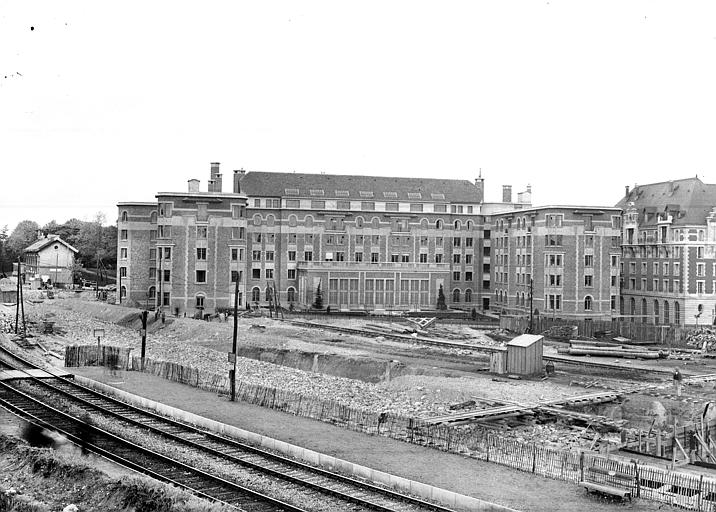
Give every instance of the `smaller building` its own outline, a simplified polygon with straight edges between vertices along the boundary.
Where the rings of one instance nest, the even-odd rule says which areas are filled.
[[[26,283],[39,279],[44,283],[51,284],[56,287],[70,287],[73,282],[72,270],[75,263],[75,256],[79,251],[63,240],[57,235],[46,235],[40,237],[23,251],[24,279]]]
[[[528,376],[542,374],[543,342],[543,336],[539,335],[524,334],[515,338],[507,343],[507,372],[513,374]]]
[[[3,278],[0,281],[0,303],[17,303],[17,279]]]

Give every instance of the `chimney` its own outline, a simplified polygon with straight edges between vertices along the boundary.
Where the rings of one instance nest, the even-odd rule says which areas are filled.
[[[531,189],[532,191],[531,185],[527,184],[526,191],[519,193],[518,194],[518,201],[516,202],[523,204],[531,204]]]
[[[511,203],[512,201],[512,186],[510,185],[503,185],[503,203]]]
[[[200,181],[196,179],[192,179],[188,180],[188,192],[191,193],[198,193],[199,191]]]
[[[215,180],[211,179],[207,181],[207,191],[211,193],[211,192],[215,192]]]
[[[484,180],[481,176],[481,169],[480,172],[479,177],[475,179],[476,194],[477,196],[476,198],[478,203],[483,203],[484,201]]]
[[[247,172],[243,169],[239,170],[234,170],[234,184],[233,193],[237,194],[241,193],[241,189],[240,182],[244,177],[246,173]]]
[[[36,235],[37,233],[37,240],[42,239],[44,238],[44,234],[42,230],[40,229],[38,229]]]
[[[626,185],[625,188],[625,196],[628,197],[630,193],[630,189],[629,185]]]
[[[213,187],[210,188],[209,192],[217,192],[221,193],[223,188],[222,183],[222,176],[219,171],[220,163],[216,162],[212,162],[210,165],[211,169],[210,174],[210,178],[213,182]]]

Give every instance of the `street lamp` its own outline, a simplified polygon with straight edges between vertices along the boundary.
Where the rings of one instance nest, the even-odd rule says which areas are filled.
[[[55,278],[54,285],[56,287],[57,287],[57,283],[59,270],[58,266],[59,254],[59,246],[57,243],[54,247],[56,254]]]

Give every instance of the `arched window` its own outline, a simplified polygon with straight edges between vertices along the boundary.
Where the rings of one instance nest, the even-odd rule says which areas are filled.
[[[664,314],[664,324],[670,324],[669,305],[668,301],[665,300],[663,304]]]
[[[260,214],[255,214],[253,217],[253,224],[256,226],[260,226],[261,224],[262,218]]]
[[[204,309],[205,305],[204,303],[205,301],[205,295],[203,294],[197,294],[195,297],[195,307],[198,309]]]
[[[461,228],[461,221],[459,220],[455,220],[454,223],[454,229],[456,230],[460,230]]]
[[[295,290],[293,287],[289,287],[287,291],[287,301],[290,303],[295,302]]]
[[[274,226],[275,222],[275,217],[272,215],[268,215],[266,221],[267,225],[270,226]]]
[[[674,322],[676,325],[680,325],[680,305],[677,301],[674,304]]]
[[[328,229],[329,229],[334,231],[338,229],[338,219],[336,218],[330,218],[329,223]]]
[[[157,223],[157,213],[156,211],[152,211],[150,215],[150,223],[155,224]]]
[[[655,325],[659,325],[660,321],[659,314],[659,304],[658,300],[654,300],[654,323]]]
[[[127,211],[122,211],[121,216],[121,221],[123,222],[127,222],[128,220],[128,215]]]
[[[156,288],[155,286],[151,286],[148,290],[148,294],[147,294],[149,299],[154,299],[156,296]]]
[[[635,321],[636,309],[635,300],[632,296],[632,298],[630,298],[630,317],[631,315],[630,321],[633,322]]]
[[[435,225],[436,229],[441,230],[443,229],[444,224],[442,219],[437,219]]]
[[[471,289],[467,289],[465,292],[465,302],[472,302],[472,291]]]
[[[126,298],[127,292],[126,286],[122,285],[120,291],[120,297],[122,298]]]
[[[585,311],[591,311],[592,309],[592,304],[593,300],[591,296],[587,295],[584,300],[584,307]]]
[[[265,291],[265,300],[267,301],[271,301],[272,299],[272,289],[268,287],[267,287]]]
[[[466,225],[466,229],[469,231],[473,230],[473,228],[474,224],[472,220],[468,220]]]
[[[458,289],[454,289],[452,295],[452,301],[455,303],[459,303],[460,301],[460,290]]]
[[[426,218],[422,218],[420,222],[420,228],[424,230],[428,229],[428,221]]]
[[[372,228],[378,229],[380,226],[380,221],[378,217],[373,217],[371,222],[372,226]]]
[[[305,227],[312,227],[313,225],[314,220],[312,216],[311,215],[307,215],[304,220]]]
[[[641,306],[641,310],[642,320],[641,318],[642,323],[646,323],[647,319],[647,302],[645,298],[642,298]]]
[[[252,302],[259,302],[260,300],[260,290],[258,287],[254,287],[253,289],[252,287],[252,299],[251,297]]]
[[[290,215],[288,219],[288,223],[290,227],[296,227],[297,225],[297,219],[296,215]]]
[[[362,228],[364,224],[364,219],[362,216],[358,216],[355,220],[355,224],[357,228]]]

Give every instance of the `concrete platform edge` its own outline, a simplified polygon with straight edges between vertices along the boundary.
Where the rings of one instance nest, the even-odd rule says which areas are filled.
[[[354,476],[366,479],[426,499],[435,501],[445,506],[477,512],[520,512],[514,509],[418,482],[413,481],[360,465],[265,436],[248,431],[185,411],[121,390],[111,386],[76,374],[74,380],[78,383],[88,387],[119,398],[131,404],[149,409],[168,417],[198,426],[204,429],[258,445],[314,465],[319,465],[330,469],[339,468]]]

